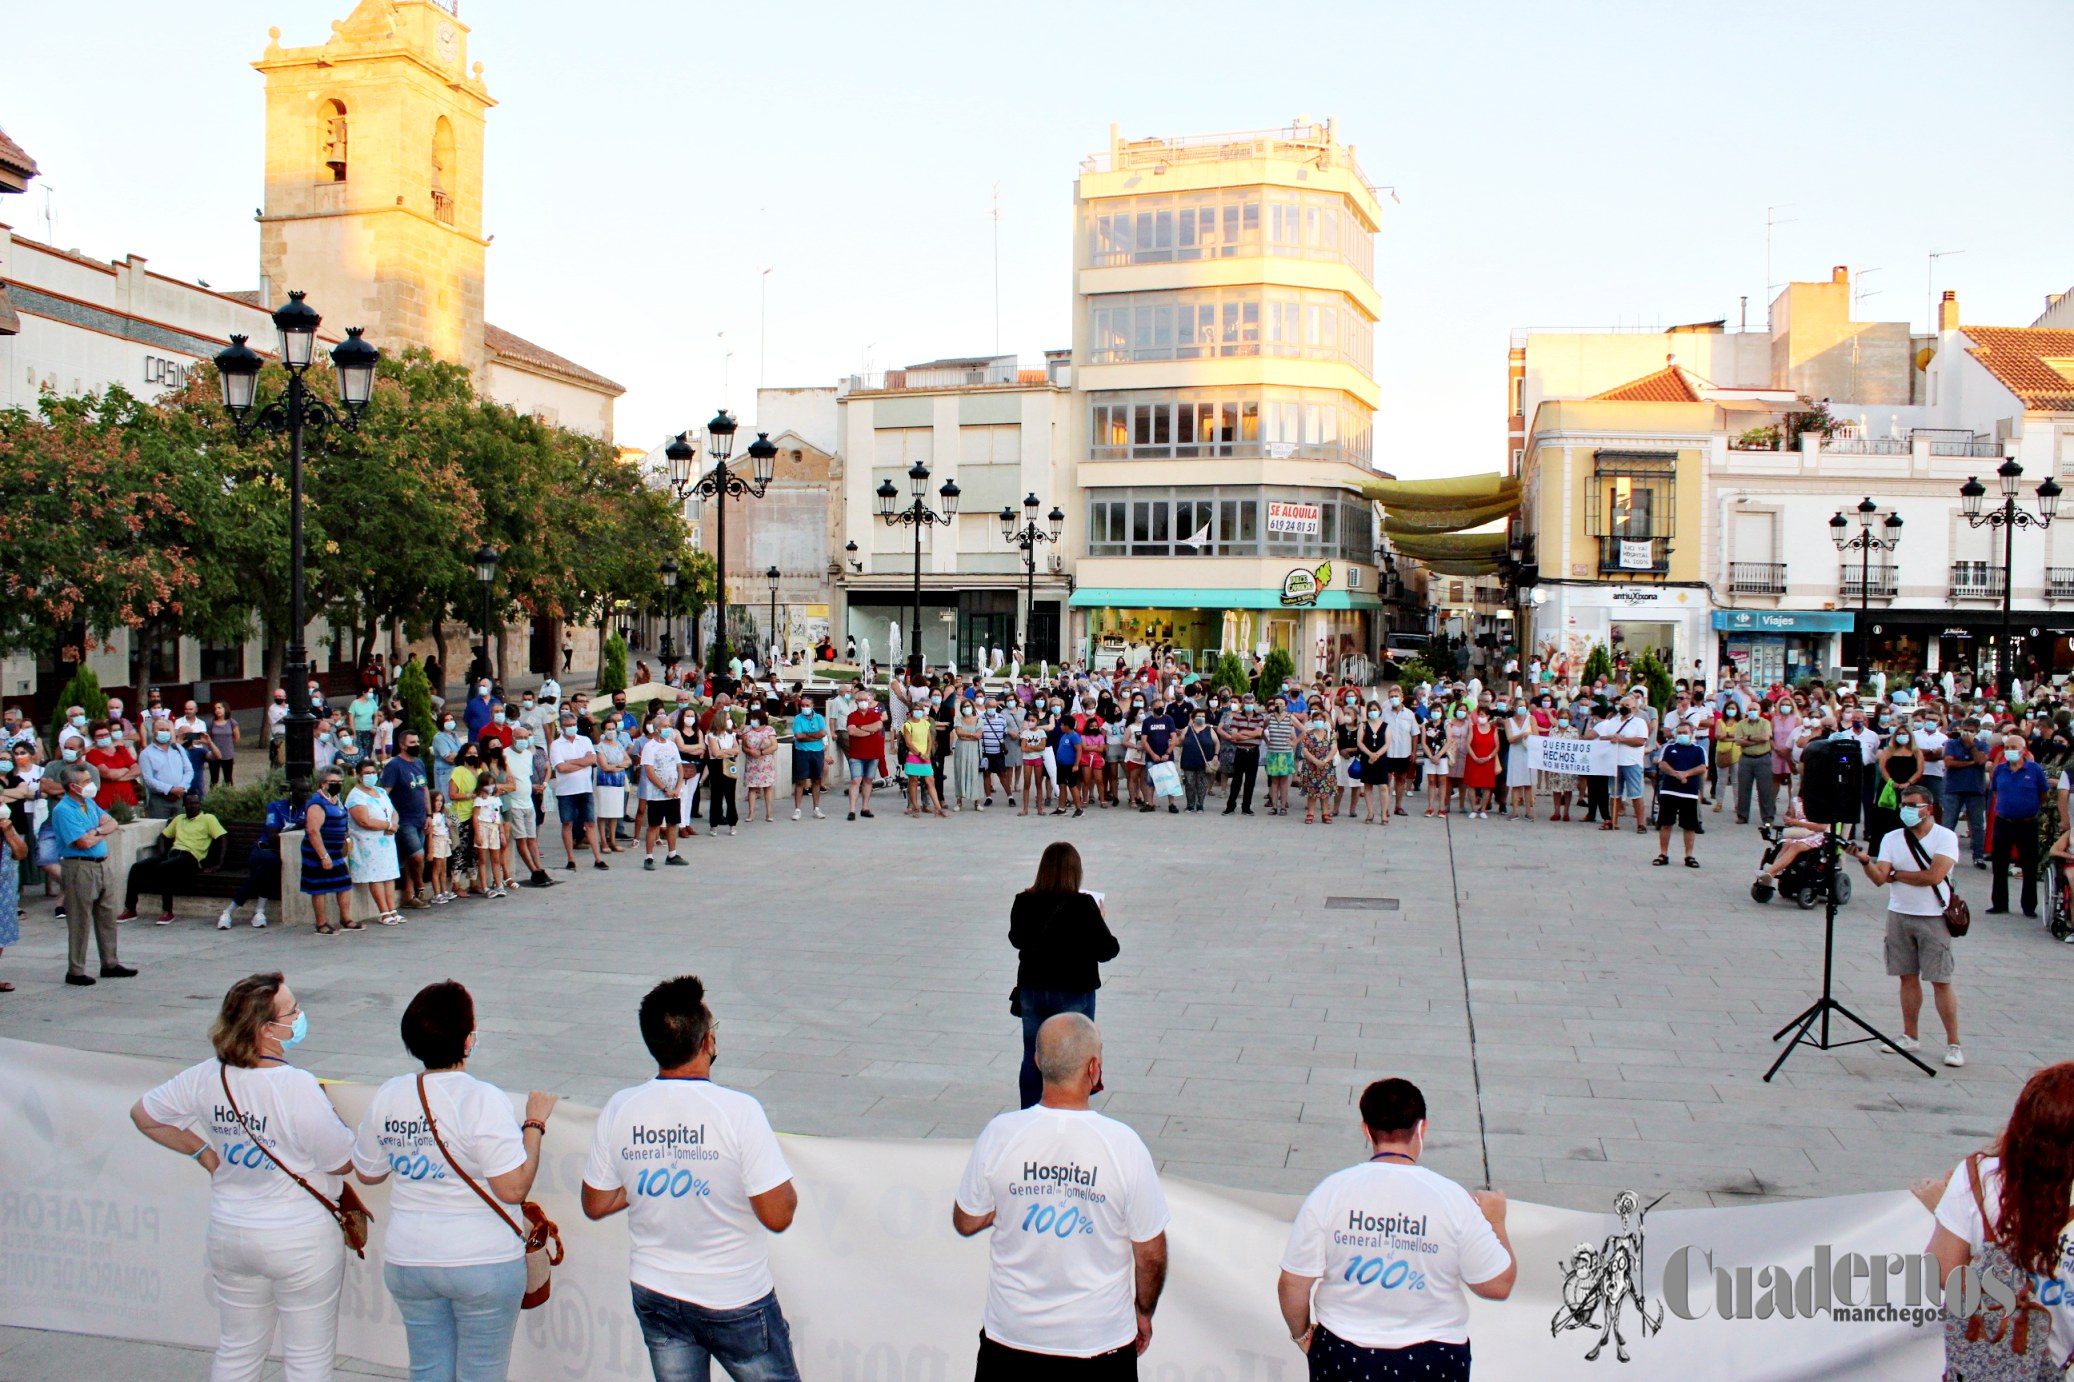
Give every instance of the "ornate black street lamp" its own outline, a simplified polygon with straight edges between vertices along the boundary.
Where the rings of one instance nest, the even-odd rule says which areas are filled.
[[[2001,629],[1996,658],[1997,683],[2001,699],[2009,699],[2014,671],[2012,649],[2013,534],[2019,527],[2047,528],[2054,519],[2062,489],[2050,476],[2034,490],[2038,507],[2036,514],[2019,506],[2016,497],[2023,469],[2011,456],[1996,470],[2003,499],[1993,510],[1982,511],[1986,489],[1972,476],[1960,490],[1966,522],[1973,527],[1999,527],[2005,533]]]
[[[313,363],[320,315],[306,304],[303,291],[291,291],[288,302],[271,314],[280,342],[280,359],[290,374],[286,396],[262,407],[256,407],[257,380],[264,361],[247,344],[247,336],[231,335],[231,345],[215,357],[224,406],[241,441],[260,430],[290,438],[290,613],[283,681],[290,705],[285,724],[285,763],[292,807],[299,813],[306,802],[314,769],[314,726],[306,684],[311,673],[306,647],[306,588],[303,531],[303,473],[305,433],[337,424],[353,431],[371,398],[380,351],[362,339],[362,328],[353,327],[331,353],[343,414],[310,393],[304,377]]]
[[[1902,534],[1903,521],[1898,513],[1892,514],[1882,524],[1886,536],[1876,535],[1871,529],[1878,505],[1868,495],[1856,507],[1861,533],[1852,537],[1845,537],[1851,524],[1840,509],[1829,522],[1833,544],[1840,553],[1858,551],[1861,556],[1861,606],[1855,632],[1857,647],[1853,664],[1861,681],[1869,674],[1869,558],[1874,550],[1889,553],[1895,551]]]
[[[898,508],[898,491],[890,479],[882,482],[876,491],[879,515],[889,527],[904,524],[914,529],[914,543],[912,608],[913,612],[912,641],[908,659],[908,673],[910,684],[920,679],[923,669],[921,619],[922,535],[931,527],[939,524],[948,527],[955,521],[960,491],[955,481],[945,480],[938,492],[942,501],[942,512],[938,513],[927,502],[926,493],[930,470],[919,461],[907,472],[913,501],[905,508]]]
[[[1032,655],[1031,636],[1034,624],[1034,577],[1036,566],[1036,550],[1040,543],[1059,543],[1065,516],[1060,508],[1054,506],[1046,517],[1048,529],[1040,528],[1037,519],[1041,502],[1032,491],[1022,502],[1025,521],[1018,527],[1016,511],[1005,506],[998,516],[1004,541],[1022,550],[1026,574],[1026,592],[1024,625],[1018,645],[1022,658],[1026,659]]]
[[[753,476],[746,479],[728,468],[738,422],[723,409],[707,425],[707,454],[714,464],[704,475],[693,476],[698,454],[685,433],[680,433],[664,451],[670,465],[671,482],[680,501],[694,496],[716,500],[716,541],[715,545],[717,618],[713,662],[723,669],[728,659],[725,517],[727,498],[764,498],[773,477],[777,448],[763,432],[748,447]]]

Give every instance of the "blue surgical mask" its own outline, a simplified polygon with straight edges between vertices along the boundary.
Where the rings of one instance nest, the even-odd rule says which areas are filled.
[[[1693,741],[1693,736],[1690,732],[1682,731],[1676,735],[1676,742],[1681,745],[1690,745]]]
[[[1912,804],[1907,804],[1900,807],[1897,813],[1901,824],[1905,827],[1912,828],[1918,825],[1922,818],[1922,813],[1920,808]]]
[[[305,1039],[308,1029],[307,1014],[298,1009],[291,1024],[290,1035],[281,1042],[284,1050],[297,1046]]]

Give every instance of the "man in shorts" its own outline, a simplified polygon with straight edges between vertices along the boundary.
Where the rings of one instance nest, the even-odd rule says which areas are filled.
[[[1898,978],[1903,1032],[1895,1043],[1909,1052],[1920,1048],[1917,1030],[1922,1004],[1922,982],[1929,981],[1948,1042],[1944,1065],[1963,1067],[1956,994],[1952,984],[1955,962],[1943,914],[1951,895],[1950,877],[1960,855],[1956,833],[1936,823],[1937,809],[1930,793],[1918,785],[1901,790],[1900,829],[1889,832],[1874,855],[1858,844],[1849,849],[1875,887],[1892,884],[1885,940],[1887,974]]]
[[[679,743],[679,729],[666,722],[658,725],[642,752],[639,769],[639,795],[645,810],[644,850],[643,871],[654,871],[654,852],[658,837],[662,836],[667,846],[665,865],[686,866],[687,862],[679,855],[679,833],[682,815],[683,758]]]
[[[1595,733],[1615,744],[1617,769],[1613,783],[1610,828],[1618,828],[1623,803],[1631,803],[1636,833],[1647,833],[1643,812],[1644,788],[1644,763],[1647,748],[1653,737],[1652,726],[1642,710],[1643,699],[1638,692],[1630,691],[1623,699],[1617,715],[1595,727]]]
[[[1388,779],[1388,789],[1385,795],[1386,806],[1393,815],[1408,815],[1403,799],[1414,790],[1417,772],[1415,753],[1419,728],[1416,713],[1405,704],[1402,690],[1392,684],[1387,691],[1384,726],[1386,739],[1384,766]]]
[[[595,869],[603,870],[608,867],[600,857],[593,831],[595,815],[593,790],[597,756],[592,741],[579,733],[577,716],[572,709],[561,712],[558,737],[548,747],[549,764],[568,870],[575,870],[578,844],[590,848]]]
[[[885,718],[878,704],[874,691],[865,686],[859,693],[856,707],[847,719],[849,783],[847,788],[848,804],[848,820],[854,821],[860,813],[871,819],[870,797],[874,782],[885,775],[884,760],[886,747]]]
[[[816,819],[825,819],[820,802],[826,761],[825,748],[828,732],[828,723],[811,696],[802,696],[798,713],[792,718],[792,743],[793,821],[800,820],[803,797],[811,792],[813,814]]]

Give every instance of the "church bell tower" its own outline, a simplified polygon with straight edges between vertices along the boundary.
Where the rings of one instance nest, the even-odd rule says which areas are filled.
[[[446,0],[362,0],[321,45],[284,49],[277,27],[257,68],[266,81],[266,182],[261,224],[261,263],[267,307],[275,306],[292,289],[303,289],[330,331],[362,325],[370,342],[392,355],[417,345],[482,377],[485,359],[483,294],[487,243],[482,234],[484,112],[493,104],[482,82],[482,64],[467,67],[467,32]]]

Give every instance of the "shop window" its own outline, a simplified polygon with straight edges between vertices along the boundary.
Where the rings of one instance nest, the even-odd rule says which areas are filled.
[[[204,680],[234,680],[245,676],[245,649],[243,643],[221,644],[204,642],[200,649],[200,677]]]

